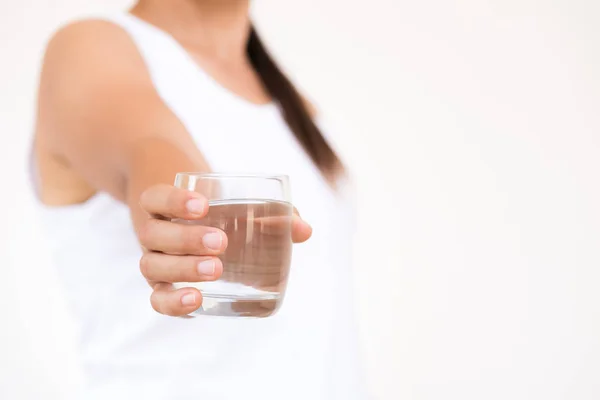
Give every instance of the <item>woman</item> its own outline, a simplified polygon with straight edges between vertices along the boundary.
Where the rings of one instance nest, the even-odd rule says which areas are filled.
[[[41,76],[34,162],[44,219],[69,300],[81,328],[81,352],[87,379],[85,399],[125,398],[130,399],[363,399],[352,310],[349,259],[352,214],[344,198],[344,167],[313,120],[313,111],[306,105],[264,49],[248,18],[249,0],[141,0],[129,13],[73,23],[59,30],[48,45]],[[171,187],[177,171],[210,171],[281,172],[290,175],[296,207],[315,224],[313,239],[294,249],[286,300],[278,314],[266,319],[209,317],[183,318],[201,306],[202,294],[194,288],[173,289],[171,282],[195,282],[217,280],[223,269],[218,257],[228,242],[221,230],[168,222],[169,218],[198,219],[207,213],[208,202],[202,195]],[[297,216],[292,227],[294,242],[305,242],[313,229]]]

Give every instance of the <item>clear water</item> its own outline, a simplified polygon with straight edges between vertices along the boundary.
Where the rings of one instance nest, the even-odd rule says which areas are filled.
[[[292,251],[291,228],[292,205],[288,202],[244,199],[211,202],[207,216],[196,223],[222,229],[228,236],[228,246],[224,254],[220,257],[223,263],[223,273],[220,279],[214,282],[188,283],[176,283],[176,287],[196,287],[203,293],[203,305],[195,314],[206,315],[266,317],[277,311],[283,299],[288,278]]]

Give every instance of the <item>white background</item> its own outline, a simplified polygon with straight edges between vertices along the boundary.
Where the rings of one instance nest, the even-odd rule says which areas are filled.
[[[388,400],[599,399],[600,395],[600,43],[600,3],[593,0],[369,0],[255,0],[255,17],[267,41],[297,83],[340,128],[337,143],[355,172],[359,188],[359,231],[355,249],[358,293],[369,377],[376,398]],[[60,22],[88,12],[117,10],[129,2],[117,0],[0,1],[0,180],[2,286],[0,292],[0,399],[63,399],[81,379],[74,358],[72,327],[38,230],[26,184],[25,157],[33,121],[35,86],[44,42]]]

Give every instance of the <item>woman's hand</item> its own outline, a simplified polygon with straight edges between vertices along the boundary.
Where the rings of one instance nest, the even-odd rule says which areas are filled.
[[[208,211],[208,201],[201,194],[167,185],[156,185],[143,192],[140,199],[141,208],[151,216],[138,230],[138,236],[145,251],[140,261],[141,272],[154,290],[151,296],[152,307],[158,312],[166,315],[177,316],[187,315],[201,306],[202,298],[201,292],[194,288],[183,288],[175,290],[170,283],[179,282],[194,282],[213,281],[219,278],[223,271],[223,266],[218,256],[227,248],[227,236],[223,231],[211,227],[170,222],[171,219],[198,220],[204,217]],[[292,224],[292,240],[296,243],[304,242],[312,235],[312,228],[300,218],[296,211]]]

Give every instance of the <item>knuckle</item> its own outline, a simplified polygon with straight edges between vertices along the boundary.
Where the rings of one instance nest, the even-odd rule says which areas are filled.
[[[141,244],[145,246],[149,246],[154,242],[153,238],[154,238],[156,228],[159,223],[159,221],[153,218],[148,218],[141,226],[138,233]]]
[[[144,277],[148,278],[150,274],[150,269],[151,259],[150,261],[151,256],[148,254],[144,254],[140,259],[139,265],[140,269],[140,271]]]
[[[197,249],[201,246],[204,228],[199,226],[187,225],[189,226],[182,226],[182,243],[186,252],[193,253],[197,252]]]
[[[180,211],[185,209],[185,196],[183,196],[181,190],[175,187],[171,187],[168,195],[166,203],[169,208],[173,211]]]
[[[161,303],[159,300],[157,294],[156,296],[156,292],[153,292],[150,298],[150,302],[152,307],[157,313],[164,314],[163,310],[162,309]]]
[[[153,196],[154,191],[154,187],[149,187],[151,188],[148,188],[142,192],[139,199],[139,203],[142,209],[143,209],[148,212],[148,207],[151,202],[151,200]]]
[[[146,245],[148,242],[150,238],[151,234],[150,230],[151,228],[150,223],[151,219],[147,219],[149,220],[144,221],[140,227],[138,231],[138,236],[140,241],[142,245]]]
[[[182,269],[180,265],[180,259],[183,257],[179,256],[170,255],[168,256],[163,256],[160,261],[160,264],[156,266],[162,280],[166,282],[178,282],[182,280]]]
[[[145,190],[145,191],[141,193],[139,200],[139,205],[140,205],[142,209],[146,210],[146,208],[148,193],[147,195],[148,190]]]
[[[171,278],[173,282],[192,281],[194,275],[189,273],[190,269],[187,267],[188,263],[186,262],[188,257],[178,257],[177,261],[173,263],[173,267],[169,270],[172,272]]]

